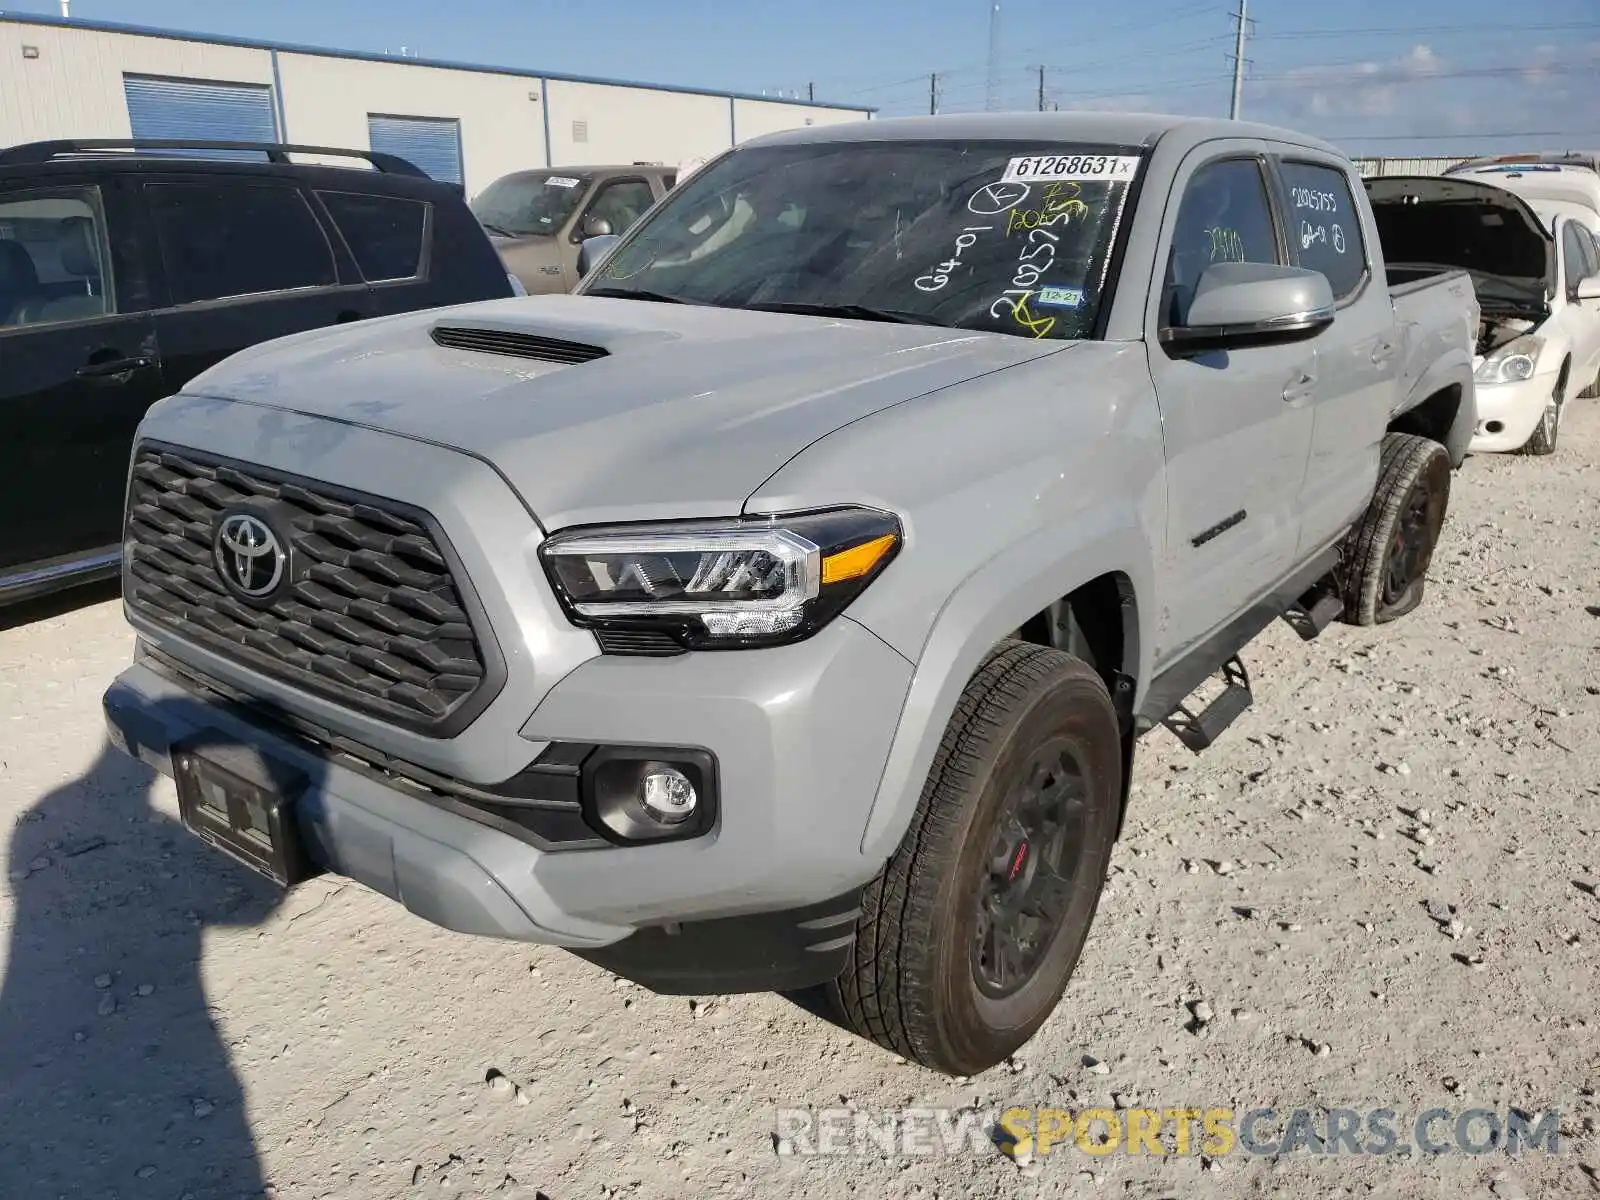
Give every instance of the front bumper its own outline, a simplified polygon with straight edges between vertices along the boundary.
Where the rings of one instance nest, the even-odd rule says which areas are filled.
[[[113,744],[170,775],[172,747],[200,733],[263,753],[302,771],[312,782],[293,810],[312,861],[386,895],[425,920],[454,931],[564,946],[659,990],[699,993],[804,986],[836,975],[851,944],[858,891],[880,866],[861,857],[859,843],[911,676],[911,664],[861,627],[843,617],[804,643],[769,650],[690,654],[666,660],[601,655],[577,667],[542,699],[523,732],[530,758],[538,742],[569,740],[600,745],[698,745],[716,756],[720,795],[716,825],[700,838],[663,844],[551,850],[398,785],[382,770],[361,769],[349,755],[220,699],[197,681],[181,677],[144,654],[105,692],[104,707]]]
[[[1559,373],[1551,371],[1514,384],[1478,384],[1476,388],[1478,419],[1474,435],[1469,445],[1469,453],[1513,452],[1520,449],[1533,434],[1553,396]]]

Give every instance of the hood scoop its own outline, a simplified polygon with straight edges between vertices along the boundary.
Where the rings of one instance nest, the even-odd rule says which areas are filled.
[[[441,347],[571,365],[589,362],[609,355],[609,351],[601,346],[498,328],[476,327],[461,325],[435,325],[430,331],[431,339]]]

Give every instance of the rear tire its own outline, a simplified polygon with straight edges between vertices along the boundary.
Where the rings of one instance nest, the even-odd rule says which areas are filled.
[[[1448,451],[1440,443],[1415,435],[1390,433],[1383,442],[1378,483],[1368,509],[1344,545],[1341,570],[1345,623],[1362,626],[1386,623],[1415,610],[1423,598],[1425,579],[1447,510],[1451,483],[1451,467]]]
[[[909,828],[883,871],[865,890],[852,960],[828,991],[843,1024],[891,1051],[950,1075],[973,1075],[1006,1059],[1031,1038],[1057,1005],[1080,954],[1095,912],[1118,825],[1123,766],[1120,726],[1103,680],[1088,665],[1054,648],[1007,640],[1001,643],[970,680],[948,726]]]
[[[1580,398],[1595,398],[1600,397],[1600,372],[1597,372],[1595,379],[1583,390],[1578,394]]]
[[[1518,452],[1525,455],[1542,456],[1552,454],[1556,449],[1561,419],[1564,414],[1565,393],[1568,368],[1564,365],[1551,398],[1534,431]]]

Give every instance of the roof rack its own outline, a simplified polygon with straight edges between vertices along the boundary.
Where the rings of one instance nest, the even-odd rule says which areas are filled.
[[[364,159],[380,172],[424,178],[429,178],[420,168],[402,157],[382,152],[280,143],[193,139],[66,139],[35,142],[0,149],[0,165],[21,165],[46,163],[59,158],[90,156],[103,151],[128,150],[136,151],[199,150],[250,151],[261,153],[272,163],[291,165],[290,153],[320,155]]]

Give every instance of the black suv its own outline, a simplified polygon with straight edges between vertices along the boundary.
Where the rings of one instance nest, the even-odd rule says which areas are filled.
[[[0,150],[0,604],[118,573],[124,490],[133,434],[147,408],[226,356],[272,338],[357,319],[514,295],[518,289],[456,186],[432,180],[403,158],[361,151],[227,142],[97,141],[41,142]],[[374,168],[310,165],[290,155],[363,159]]]

